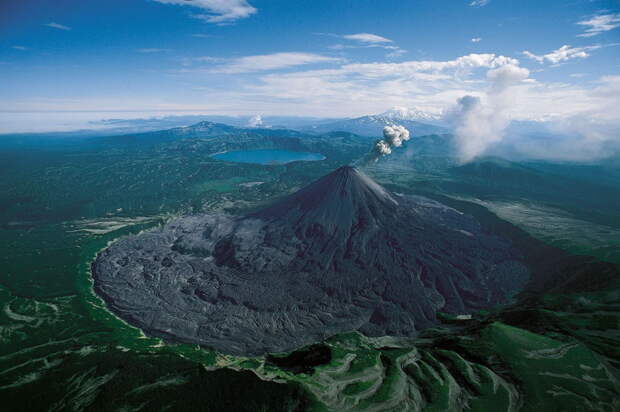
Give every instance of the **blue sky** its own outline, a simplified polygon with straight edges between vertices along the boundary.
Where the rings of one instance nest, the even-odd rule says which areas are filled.
[[[451,110],[458,98],[468,94],[492,100],[489,93],[495,86],[488,72],[506,66],[525,70],[510,85],[510,116],[519,119],[569,118],[589,114],[605,119],[619,118],[620,72],[620,1],[396,0],[314,0],[310,1],[276,0],[26,0],[0,3],[0,112],[138,112],[142,114],[185,113],[246,115],[353,116],[381,112],[398,105],[440,114]]]

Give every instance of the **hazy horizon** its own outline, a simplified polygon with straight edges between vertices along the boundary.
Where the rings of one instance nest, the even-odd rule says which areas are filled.
[[[379,5],[369,0],[335,2],[324,0],[303,4],[257,0],[147,0],[95,2],[76,7],[71,0],[52,5],[44,0],[3,4],[4,37],[0,40],[0,124],[0,133],[64,131],[108,128],[107,119],[152,119],[152,131],[158,117],[187,115],[250,117],[249,126],[266,117],[349,118],[381,113],[398,106],[419,112],[421,121],[439,118],[453,129],[462,158],[470,161],[510,137],[517,150],[544,154],[549,143],[530,138],[519,142],[508,131],[513,121],[540,122],[555,136],[565,136],[560,152],[603,158],[620,145],[620,13],[617,0],[561,2],[521,1],[515,4],[497,0],[460,1],[437,7],[437,2],[388,0]],[[182,117],[161,124],[161,128],[184,125]]]

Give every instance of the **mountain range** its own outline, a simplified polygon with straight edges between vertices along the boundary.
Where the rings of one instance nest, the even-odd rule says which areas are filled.
[[[410,132],[412,136],[420,136],[434,134],[444,134],[450,132],[447,128],[431,123],[435,123],[441,118],[424,112],[400,108],[394,108],[384,113],[375,115],[370,115],[349,119],[336,120],[331,122],[321,123],[301,128],[302,131],[319,134],[334,131],[344,131],[356,134],[361,136],[378,137],[382,136],[383,128],[388,125],[398,124],[407,128]]]

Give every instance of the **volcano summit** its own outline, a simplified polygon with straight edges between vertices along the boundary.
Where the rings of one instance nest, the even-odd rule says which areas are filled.
[[[179,341],[201,344],[231,354],[253,355],[291,350],[341,332],[356,330],[370,336],[414,336],[417,331],[435,324],[437,311],[463,313],[504,302],[521,289],[530,275],[520,254],[509,242],[483,230],[474,219],[458,211],[423,197],[399,195],[389,192],[357,169],[346,166],[336,170],[270,207],[242,217],[214,214],[178,218],[158,229],[121,239],[99,255],[93,264],[95,289],[117,315],[149,333]]]

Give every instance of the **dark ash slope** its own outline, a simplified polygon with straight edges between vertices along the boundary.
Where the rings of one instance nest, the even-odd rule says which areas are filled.
[[[435,323],[437,310],[462,313],[504,302],[528,280],[528,271],[519,252],[502,239],[483,232],[475,220],[451,208],[422,197],[396,195],[387,191],[355,168],[343,167],[318,180],[280,202],[257,213],[241,217],[214,214],[180,218],[157,230],[122,239],[100,254],[93,265],[96,290],[119,316],[149,333],[211,347],[226,353],[252,355],[291,350],[343,331],[358,330],[370,336],[390,335],[409,336]]]

